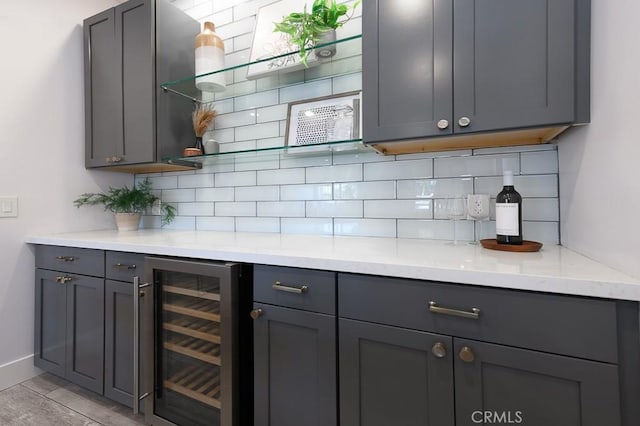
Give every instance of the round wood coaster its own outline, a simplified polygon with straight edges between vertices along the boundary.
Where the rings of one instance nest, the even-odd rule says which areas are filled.
[[[499,244],[496,239],[483,239],[479,241],[483,247],[488,249],[504,251],[517,252],[534,252],[539,251],[543,244],[538,242],[524,240],[521,245]]]

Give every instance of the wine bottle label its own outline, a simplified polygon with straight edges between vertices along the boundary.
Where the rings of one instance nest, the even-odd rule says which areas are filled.
[[[515,236],[520,235],[519,222],[519,203],[496,203],[496,234],[500,235]]]

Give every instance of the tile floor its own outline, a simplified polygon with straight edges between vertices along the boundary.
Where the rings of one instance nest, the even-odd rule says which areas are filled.
[[[143,416],[133,414],[131,409],[80,387],[56,376],[46,373],[1,391],[0,392],[0,426],[131,426],[144,425]]]

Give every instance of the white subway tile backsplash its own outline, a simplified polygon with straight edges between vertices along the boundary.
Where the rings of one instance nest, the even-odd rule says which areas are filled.
[[[554,151],[542,151],[521,153],[521,174],[540,174],[551,173],[558,174],[558,162],[557,151],[553,150]]]
[[[256,186],[256,171],[243,171],[241,172],[217,173],[215,175],[215,187],[240,186]]]
[[[244,126],[256,123],[256,117],[255,110],[247,110],[233,113],[219,115],[215,118],[214,123],[215,129],[217,130],[226,128]]]
[[[248,140],[253,140],[261,138],[268,138],[280,136],[280,127],[278,122],[268,122],[259,124],[235,128],[235,137],[237,141]]]
[[[163,226],[163,229],[178,230],[191,230],[195,229],[195,216],[177,216],[171,223]]]
[[[262,201],[279,200],[280,194],[280,186],[253,186],[251,187],[239,187],[235,188],[235,201]]]
[[[195,202],[193,203],[178,203],[178,216],[213,216],[214,212],[214,202]]]
[[[261,108],[262,107],[278,104],[278,90],[269,90],[271,91],[261,92],[249,95],[241,96],[234,98],[234,105],[235,111]]]
[[[337,77],[333,78],[333,93],[336,94],[348,92],[353,91],[358,91],[362,90],[362,74],[358,72]]]
[[[259,108],[257,111],[257,122],[259,123],[284,120],[287,118],[288,104],[281,104],[267,107]]]
[[[282,185],[280,188],[280,194],[281,200],[331,200],[333,195],[331,184],[304,184],[300,185]]]
[[[280,88],[280,103],[287,103],[296,101],[312,99],[313,98],[327,96],[332,94],[332,86],[330,78],[311,82]]]
[[[200,188],[196,189],[196,202],[217,201],[234,201],[234,190],[233,186],[228,188]]]
[[[273,217],[238,217],[235,219],[236,223],[236,232],[267,232],[276,233],[280,232],[280,219]]]
[[[336,218],[334,221],[334,235],[357,236],[386,237],[396,237],[396,219],[348,219]]]
[[[362,164],[350,164],[348,165],[343,165],[319,167],[311,167],[306,169],[306,182],[309,183],[334,182],[357,181],[362,181]]]
[[[280,161],[280,168],[295,168],[300,167],[323,166],[330,166],[332,163],[332,157],[330,153],[326,155],[311,156],[289,155],[283,154],[283,155]]]
[[[257,185],[280,185],[289,184],[304,183],[305,179],[305,168],[296,168],[294,169],[285,169],[273,170],[257,171]]]
[[[443,220],[408,220],[398,219],[398,238],[412,238],[427,239],[448,240],[453,241],[454,237],[454,225],[453,221]],[[473,221],[456,221],[455,225],[456,239],[459,241],[474,241],[474,234]]]
[[[260,7],[268,4],[273,3],[273,0],[254,0],[250,1],[245,1],[241,2],[234,6],[233,11],[235,19],[242,19],[248,17],[252,15],[256,15]]]
[[[489,176],[502,175],[504,170],[510,170],[519,175],[520,170],[519,165],[519,154],[486,155],[472,156],[460,158],[455,157],[439,158],[434,158],[434,177],[455,177],[478,176]]]
[[[260,149],[277,147],[281,147],[285,145],[284,141],[285,141],[284,137],[283,137],[277,136],[279,137],[266,138],[257,140],[257,148]]]
[[[363,151],[362,152],[334,154],[333,159],[333,165],[350,164],[362,163],[377,162],[389,162],[395,160],[395,156],[384,156],[375,152]]]
[[[192,175],[184,175],[178,176],[178,188],[186,188],[209,187],[213,187],[214,181],[214,174],[194,174]]]
[[[370,163],[364,164],[364,179],[368,181],[373,180],[409,179],[430,177],[433,175],[432,160],[428,159],[421,159],[419,160],[412,160],[376,163]]]
[[[333,218],[281,218],[281,232],[288,234],[308,234],[333,235]]]
[[[363,202],[359,200],[355,201],[306,201],[306,217],[363,217]]]
[[[544,221],[559,221],[559,203],[557,198],[523,198],[522,212],[523,220]],[[495,212],[493,216],[495,219]],[[495,200],[491,201],[495,203]]]
[[[195,189],[163,189],[162,192],[162,202],[191,202],[195,201]]]
[[[234,6],[242,3],[246,1],[247,0],[218,0],[211,2],[214,4],[213,9],[216,11],[218,11],[233,7]]]
[[[252,33],[255,26],[255,22],[256,20],[254,16],[249,16],[249,17],[239,20],[234,21],[233,23],[217,27],[216,28],[216,33],[223,39],[227,39],[238,36],[243,34]]]
[[[426,219],[431,219],[433,216],[431,200],[364,200],[364,218],[403,218]]]
[[[151,183],[154,190],[167,189],[174,189],[178,187],[178,176],[158,176],[150,177],[149,179]],[[136,186],[139,182],[143,179],[136,179]]]
[[[241,35],[233,38],[234,44],[234,50],[238,51],[241,50],[250,49],[252,44],[253,38],[253,34],[251,33],[246,33],[248,34]]]
[[[453,157],[457,157],[472,156],[472,150],[455,150],[453,151],[431,152],[420,153],[406,154],[400,154],[395,157],[399,160],[420,159],[427,158],[434,158]]]
[[[514,185],[516,190],[520,193],[522,197],[533,197],[554,198],[558,198],[558,177],[555,173],[548,175],[536,175],[514,176]],[[475,193],[488,193],[495,197],[502,189],[503,185],[503,181],[502,177],[480,177],[475,179]]]
[[[207,132],[207,134],[212,136],[215,140],[222,144],[225,143],[230,143],[235,141],[234,136],[235,132],[233,128],[228,128],[224,129],[218,129],[211,131]]]
[[[374,182],[361,182],[339,183],[335,183],[333,187],[334,197],[336,200],[343,199],[393,199],[396,195],[396,189],[395,181],[378,181]]]
[[[430,198],[439,198],[457,195],[465,195],[473,192],[473,180],[470,178],[454,179],[433,179],[411,180],[403,180],[397,182],[397,199]]]
[[[523,220],[523,238],[527,240],[531,240],[549,244],[560,244],[559,233],[559,226],[558,222],[548,222],[526,221]]]
[[[235,217],[196,217],[196,230],[221,231],[227,232],[231,232],[235,231]]]
[[[196,20],[201,20],[207,16],[212,15],[213,11],[212,3],[208,2],[197,4],[190,8],[184,10],[184,12]]]
[[[278,158],[273,158],[269,159],[259,158],[248,156],[236,156],[235,163],[235,171],[256,170],[261,170],[278,169],[279,165],[279,161]]]
[[[214,207],[215,215],[218,216],[256,216],[256,202],[216,202]]]
[[[262,201],[257,203],[257,216],[286,217],[305,217],[305,201]]]
[[[553,150],[557,150],[557,146],[554,144],[535,144],[537,145],[514,146],[502,147],[482,148],[473,150],[474,155],[489,154],[497,154],[506,153],[521,152],[538,151]]]
[[[225,143],[220,145],[220,153],[234,152],[255,150],[257,145],[256,140],[245,140],[247,141],[233,142]],[[255,159],[255,154],[250,152],[251,159]]]
[[[208,21],[213,22],[216,27],[229,24],[233,22],[233,16],[232,9],[226,9],[221,11],[214,13],[202,19],[202,21]]]

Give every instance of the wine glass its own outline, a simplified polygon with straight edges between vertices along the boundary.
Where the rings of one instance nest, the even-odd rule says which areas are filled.
[[[453,240],[452,245],[458,245],[456,230],[456,222],[465,218],[467,214],[467,207],[466,205],[467,201],[466,197],[462,196],[455,196],[447,199],[446,208],[446,212],[447,218],[453,221]]]
[[[478,244],[481,236],[481,222],[489,219],[490,215],[490,194],[469,194],[467,200],[467,212],[469,217],[476,221],[478,228],[473,244]]]

